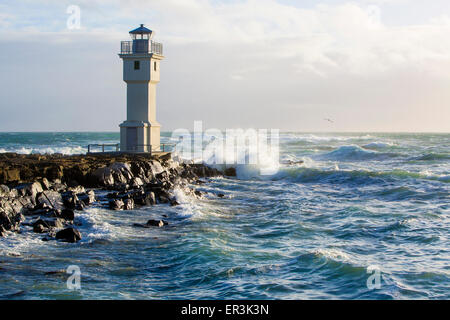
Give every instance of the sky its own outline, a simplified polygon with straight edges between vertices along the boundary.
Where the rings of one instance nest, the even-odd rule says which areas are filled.
[[[182,128],[192,129],[195,120],[202,120],[204,128],[265,128],[285,131],[368,132],[450,132],[450,0],[363,0],[359,1],[331,0],[314,1],[270,0],[221,1],[217,0],[69,0],[1,0],[0,6],[0,131],[118,131],[118,125],[126,118],[126,85],[122,79],[122,62],[118,55],[121,40],[129,40],[128,32],[142,23],[154,31],[154,40],[163,43],[165,59],[161,63],[161,80],[157,88],[157,117],[164,131]],[[80,8],[79,28],[73,28],[72,11],[68,10],[74,5]]]

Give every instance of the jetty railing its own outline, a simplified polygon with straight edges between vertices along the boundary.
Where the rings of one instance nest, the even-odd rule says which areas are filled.
[[[151,152],[167,152],[171,151],[171,152],[175,151],[176,147],[176,144],[172,143],[164,143],[157,146],[156,146],[149,144],[141,144],[135,145],[134,149],[135,151],[139,151],[139,149],[142,149],[151,150]],[[148,151],[142,151],[145,152],[150,152]]]
[[[105,152],[105,148],[111,147],[115,147],[115,151],[118,152],[120,149],[120,144],[118,143],[116,144],[89,144],[87,148],[88,148],[88,153],[91,153],[93,148],[101,148],[101,152]]]
[[[152,40],[141,40],[139,41],[121,41],[121,54],[145,53],[153,53],[161,55],[163,54],[163,47],[162,43],[159,43]]]
[[[134,146],[134,150],[132,151],[139,152],[147,152],[151,153],[156,152],[174,152],[176,149],[176,144],[174,143],[163,143],[158,146],[154,146],[149,144],[139,144]],[[98,152],[112,152],[105,149],[112,147],[115,148],[115,151],[118,152],[120,151],[120,143],[115,143],[117,144],[89,144],[87,147],[87,153],[92,153],[94,148],[95,149],[101,148],[101,151],[95,151]]]

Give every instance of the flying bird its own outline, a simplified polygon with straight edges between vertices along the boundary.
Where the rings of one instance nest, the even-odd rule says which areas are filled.
[[[334,121],[328,118],[324,118],[324,120],[330,122],[330,123],[334,123]]]

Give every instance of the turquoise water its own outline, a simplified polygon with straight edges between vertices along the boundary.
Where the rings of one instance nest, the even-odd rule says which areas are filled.
[[[78,244],[40,241],[41,237],[24,228],[22,234],[12,234],[0,239],[0,296],[4,298],[27,299],[77,298],[160,299],[375,299],[450,299],[450,134],[382,134],[368,133],[336,134],[282,133],[280,139],[280,157],[283,162],[303,160],[304,164],[285,165],[273,176],[259,176],[244,167],[239,168],[237,179],[216,178],[198,188],[209,193],[204,199],[192,199],[179,190],[174,191],[181,205],[174,207],[164,205],[119,212],[92,207],[78,214],[84,239]],[[83,153],[88,143],[118,143],[118,133],[0,133],[0,152],[13,151],[24,153],[44,152]],[[68,274],[52,272],[65,269],[70,265],[79,265],[81,272],[81,291],[69,291],[66,286]],[[170,226],[159,229],[136,229],[131,225],[167,215]],[[368,266],[376,266],[380,272],[380,289],[368,289]],[[170,133],[164,133],[163,140],[169,142]],[[226,194],[224,198],[216,197],[218,193]]]

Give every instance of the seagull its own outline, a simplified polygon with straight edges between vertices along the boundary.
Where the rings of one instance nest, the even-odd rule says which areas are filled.
[[[325,121],[330,121],[328,122],[334,123],[334,121],[328,118],[324,118]]]

